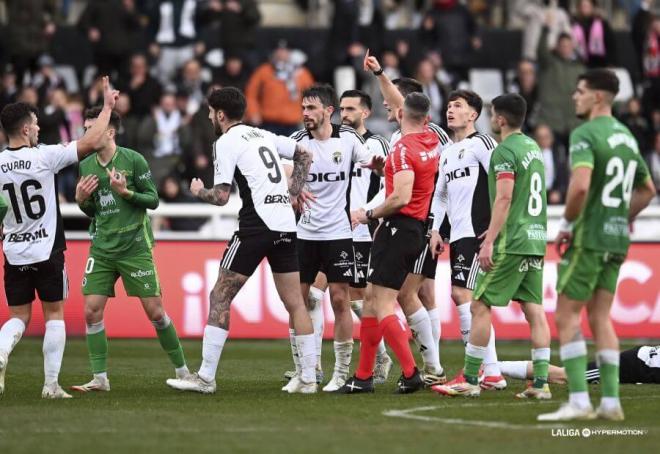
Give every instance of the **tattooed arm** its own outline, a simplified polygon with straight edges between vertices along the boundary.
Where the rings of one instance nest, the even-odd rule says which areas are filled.
[[[289,178],[289,192],[292,197],[297,197],[304,187],[310,167],[312,163],[312,153],[310,152],[300,145],[296,145],[295,151],[293,157],[293,171]]]
[[[190,190],[193,195],[203,201],[212,204],[220,206],[226,205],[229,199],[231,187],[229,184],[220,184],[216,185],[211,189],[204,188],[203,183],[200,179],[194,178],[191,182]]]

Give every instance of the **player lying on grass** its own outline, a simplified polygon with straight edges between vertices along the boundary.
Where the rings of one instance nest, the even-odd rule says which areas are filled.
[[[546,251],[546,190],[544,180],[545,174],[543,156],[536,142],[520,132],[526,113],[526,102],[519,94],[506,94],[492,100],[491,126],[493,131],[501,135],[502,141],[496,148],[490,160],[488,179],[492,216],[479,253],[480,269],[477,278],[472,305],[472,324],[469,342],[466,346],[464,372],[466,382],[432,387],[434,391],[445,395],[475,397],[480,396],[479,371],[486,354],[491,330],[491,306],[507,306],[511,300],[519,302],[530,327],[534,376],[533,386],[515,396],[521,398],[550,399],[551,395],[547,382],[550,353],[550,333],[542,302],[543,259]]]
[[[660,384],[660,346],[638,346],[619,353],[619,384]],[[499,363],[503,374],[512,378],[533,380],[533,363],[529,361],[502,361]],[[566,384],[568,380],[565,368],[549,364],[548,382],[554,384]],[[601,378],[599,368],[596,360],[588,363],[585,376],[588,383],[593,384],[600,383]]]
[[[144,157],[136,151],[115,145],[115,137],[121,126],[121,119],[117,113],[113,112],[107,129],[95,147],[96,153],[81,162],[79,170],[80,178],[76,190],[76,201],[83,212],[92,219],[90,230],[92,241],[82,283],[82,292],[84,296],[87,340],[92,380],[86,384],[72,387],[75,391],[110,391],[110,384],[107,374],[108,343],[103,317],[108,298],[115,296],[114,288],[117,280],[120,276],[128,295],[139,298],[147,316],[155,328],[160,344],[174,366],[177,377],[184,377],[189,374],[182,348],[173,323],[166,313],[162,303],[160,283],[152,252],[154,240],[147,209],[156,209],[159,203],[158,195],[147,163]],[[92,108],[85,112],[84,128],[91,129],[99,120],[100,108]]]

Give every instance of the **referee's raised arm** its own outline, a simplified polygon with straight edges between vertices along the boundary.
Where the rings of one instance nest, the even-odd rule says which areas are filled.
[[[402,109],[404,102],[404,97],[384,72],[384,71],[377,59],[369,54],[369,50],[367,50],[364,60],[363,66],[365,71],[373,73],[379,81],[380,89],[385,101],[390,107],[393,110]]]

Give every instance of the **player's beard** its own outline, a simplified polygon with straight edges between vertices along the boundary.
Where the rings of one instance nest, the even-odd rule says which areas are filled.
[[[212,124],[213,122],[214,133],[215,131],[216,136],[220,136],[222,135],[222,131],[221,127],[217,121],[217,119],[213,119]]]
[[[351,121],[351,120],[347,118],[342,120],[342,124],[350,127],[357,130],[360,125],[359,126],[359,122],[355,121]]]
[[[319,129],[320,125],[323,124],[325,117],[323,117],[325,116],[321,117],[319,121],[317,121],[314,119],[310,117],[307,121],[304,121],[305,127],[308,131],[311,131]]]

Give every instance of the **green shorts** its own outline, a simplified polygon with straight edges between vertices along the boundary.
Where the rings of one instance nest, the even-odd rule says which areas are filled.
[[[151,251],[144,251],[133,256],[121,259],[111,259],[94,256],[90,254],[85,267],[85,273],[82,283],[82,295],[99,295],[114,297],[115,293],[114,289],[117,279],[121,276],[127,295],[142,298],[161,296],[161,290],[157,272]]]
[[[477,276],[472,299],[481,301],[490,306],[507,306],[511,300],[523,303],[533,303],[542,304],[543,286],[543,267],[544,261],[543,257],[511,254],[501,254],[495,253],[493,257],[493,268],[488,273],[480,269]]]
[[[611,293],[615,293],[617,285],[619,271],[626,255],[614,253],[569,247],[562,258],[558,266],[557,292],[577,301],[587,301],[591,300],[594,292],[598,289],[603,289]]]

